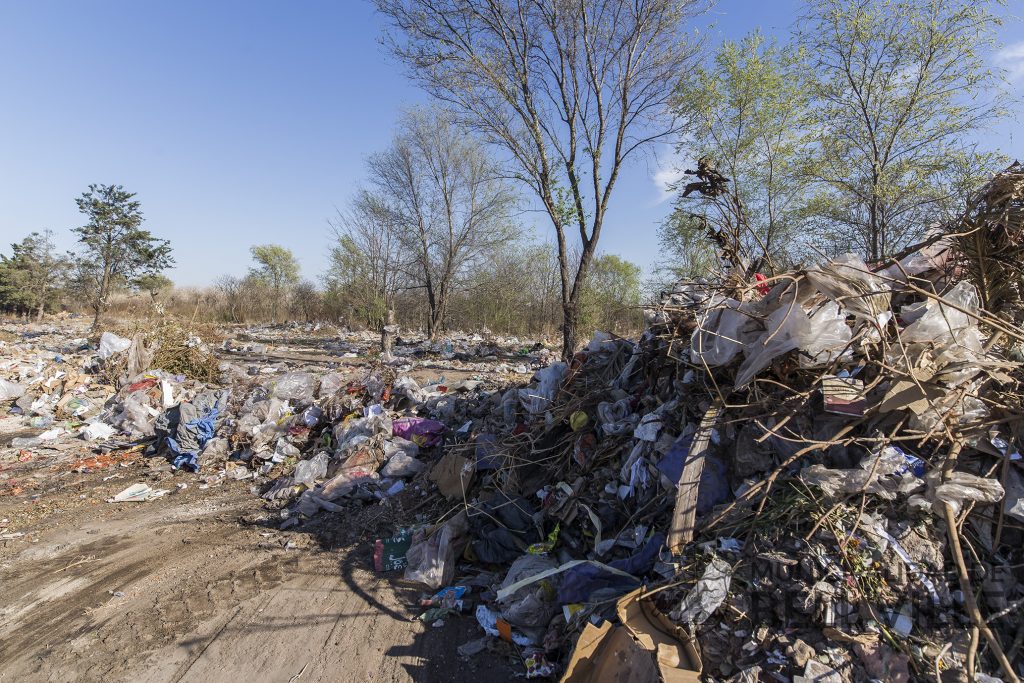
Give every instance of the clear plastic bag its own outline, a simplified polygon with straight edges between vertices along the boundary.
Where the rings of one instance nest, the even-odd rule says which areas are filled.
[[[296,484],[303,484],[308,487],[312,487],[316,480],[325,478],[327,473],[329,458],[328,453],[322,452],[309,459],[301,461],[297,464],[292,476]]]
[[[846,316],[835,301],[830,301],[810,313],[806,329],[794,338],[798,348],[805,353],[800,356],[800,364],[804,367],[812,367],[829,364],[839,357],[852,339],[852,331],[846,322]]]
[[[827,497],[834,498],[847,493],[865,492],[890,500],[895,498],[900,483],[889,477],[904,469],[906,465],[906,459],[900,451],[894,448],[884,448],[879,453],[870,455],[864,458],[856,469],[830,469],[818,463],[803,469],[799,474],[800,480],[806,484],[818,487]]]
[[[802,308],[794,302],[785,302],[769,314],[767,320],[767,330],[754,342],[748,346],[746,358],[737,372],[736,387],[743,387],[772,362],[776,358],[799,347],[799,340],[809,338],[809,321]]]
[[[135,395],[129,395],[122,404],[122,419],[120,427],[123,431],[144,436],[151,436],[155,435],[154,424],[159,412],[142,401]]]
[[[426,469],[426,464],[414,457],[400,451],[395,453],[390,457],[380,473],[383,477],[402,478],[409,478],[413,477]]]
[[[932,502],[934,512],[938,515],[943,515],[943,504],[949,504],[955,515],[959,514],[964,501],[973,501],[979,503],[995,503],[1003,499],[1005,492],[999,481],[955,470],[945,482],[941,482],[942,472],[935,472],[927,476],[928,486],[927,496]]]
[[[670,613],[670,617],[676,621],[699,626],[709,619],[714,612],[721,606],[727,597],[733,572],[732,566],[728,562],[714,555],[701,577],[695,585],[686,595],[679,606]]]
[[[299,404],[307,404],[313,401],[318,385],[317,379],[309,373],[299,372],[291,372],[285,374],[278,379],[274,386],[273,395],[279,399],[295,401]]]
[[[339,373],[333,372],[325,375],[320,379],[319,392],[319,396],[322,398],[330,397],[346,386],[346,382],[344,376]]]
[[[733,299],[721,299],[712,305],[698,319],[698,325],[691,337],[691,362],[710,367],[717,367],[730,363],[745,346],[740,338],[740,330],[748,320],[748,316],[740,311],[741,303]]]
[[[925,305],[924,312],[901,332],[901,339],[906,343],[933,343],[940,346],[954,343],[965,346],[976,352],[981,352],[980,332],[977,336],[971,331],[977,331],[977,327],[968,315],[948,305],[943,305],[940,301],[930,300]],[[942,297],[945,300],[967,310],[978,310],[980,303],[976,289],[968,281],[962,281]]]
[[[892,315],[890,306],[891,288],[884,279],[872,273],[863,260],[858,255],[846,254],[821,267],[808,270],[806,276],[815,289],[842,305],[854,315],[882,327],[888,323]]]
[[[395,395],[405,396],[412,404],[417,405],[427,400],[429,393],[421,388],[414,378],[406,375],[400,377],[395,380],[393,387]]]
[[[404,576],[405,580],[422,583],[434,589],[438,589],[449,584],[454,577],[457,547],[464,538],[468,529],[468,519],[464,510],[445,523],[440,529],[429,535],[423,530],[417,532],[406,555],[408,563]]]
[[[131,340],[122,337],[110,332],[103,332],[99,342],[98,354],[101,359],[105,360],[115,355],[128,350],[131,345]]]
[[[551,583],[557,580],[557,575],[544,582],[538,582],[524,586],[511,595],[502,600],[502,617],[511,624],[526,629],[544,628],[559,607],[553,599],[554,595]],[[549,557],[528,554],[520,557],[512,563],[501,585],[502,590],[518,582],[557,567],[557,563]]]

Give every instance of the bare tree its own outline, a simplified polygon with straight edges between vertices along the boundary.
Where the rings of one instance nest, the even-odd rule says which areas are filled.
[[[361,189],[344,212],[339,210],[337,217],[330,222],[334,232],[335,242],[330,254],[331,262],[328,272],[328,291],[337,299],[344,299],[347,324],[358,322],[373,327],[385,324],[387,311],[394,308],[397,294],[405,285],[405,253],[392,214],[378,195]]]
[[[468,269],[511,237],[511,216],[515,207],[515,196],[507,182],[498,177],[496,166],[480,144],[457,128],[449,113],[440,110],[408,112],[403,118],[399,132],[388,150],[371,156],[368,163],[369,179],[375,204],[383,208],[385,225],[393,226],[406,256],[402,264],[411,283],[424,290],[428,310],[427,327],[430,338],[434,339],[443,326],[453,292]]]
[[[594,0],[586,2],[559,0],[376,0],[377,7],[391,22],[389,45],[410,68],[413,76],[432,95],[450,104],[465,122],[509,155],[511,175],[528,185],[543,204],[555,230],[560,273],[563,316],[563,356],[575,352],[580,293],[601,232],[609,199],[625,160],[656,142],[671,139],[683,123],[669,106],[674,82],[687,71],[699,46],[682,34],[682,22],[705,5],[701,0]],[[568,234],[578,230],[582,255],[574,269]]]

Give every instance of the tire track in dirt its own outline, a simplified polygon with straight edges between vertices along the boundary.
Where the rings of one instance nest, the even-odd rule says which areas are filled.
[[[71,518],[40,518],[25,541],[0,549],[0,681],[30,682],[233,683],[240,681],[288,681],[301,673],[300,683],[323,681],[439,681],[459,683],[509,680],[507,667],[481,662],[466,663],[455,655],[456,646],[480,635],[472,615],[453,620],[443,629],[434,629],[412,620],[420,591],[401,587],[369,570],[371,554],[366,544],[334,551],[322,550],[312,535],[240,525],[239,513],[253,505],[250,492],[239,490],[199,492],[193,497],[174,495],[134,507],[91,507]]]

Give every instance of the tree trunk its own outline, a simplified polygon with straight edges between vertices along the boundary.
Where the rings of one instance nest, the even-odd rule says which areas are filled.
[[[570,362],[576,350],[577,340],[578,308],[578,302],[571,300],[563,304],[563,314],[562,335],[563,339],[562,358],[565,362]]]
[[[437,323],[437,298],[431,281],[428,279],[426,284],[428,308],[427,317],[427,324],[428,338],[430,342],[435,342],[439,331]]]
[[[92,332],[95,333],[99,325],[101,314],[105,307],[106,299],[108,295],[108,291],[110,284],[110,276],[111,268],[109,263],[104,265],[104,270],[100,285],[100,290],[94,306],[95,314],[92,327]]]

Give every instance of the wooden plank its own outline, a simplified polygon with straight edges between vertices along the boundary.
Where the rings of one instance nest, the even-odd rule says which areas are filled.
[[[721,400],[716,400],[706,412],[703,417],[694,438],[678,484],[676,502],[668,538],[668,548],[673,554],[677,554],[683,545],[693,540],[697,501],[700,480],[713,428],[721,411]]]

